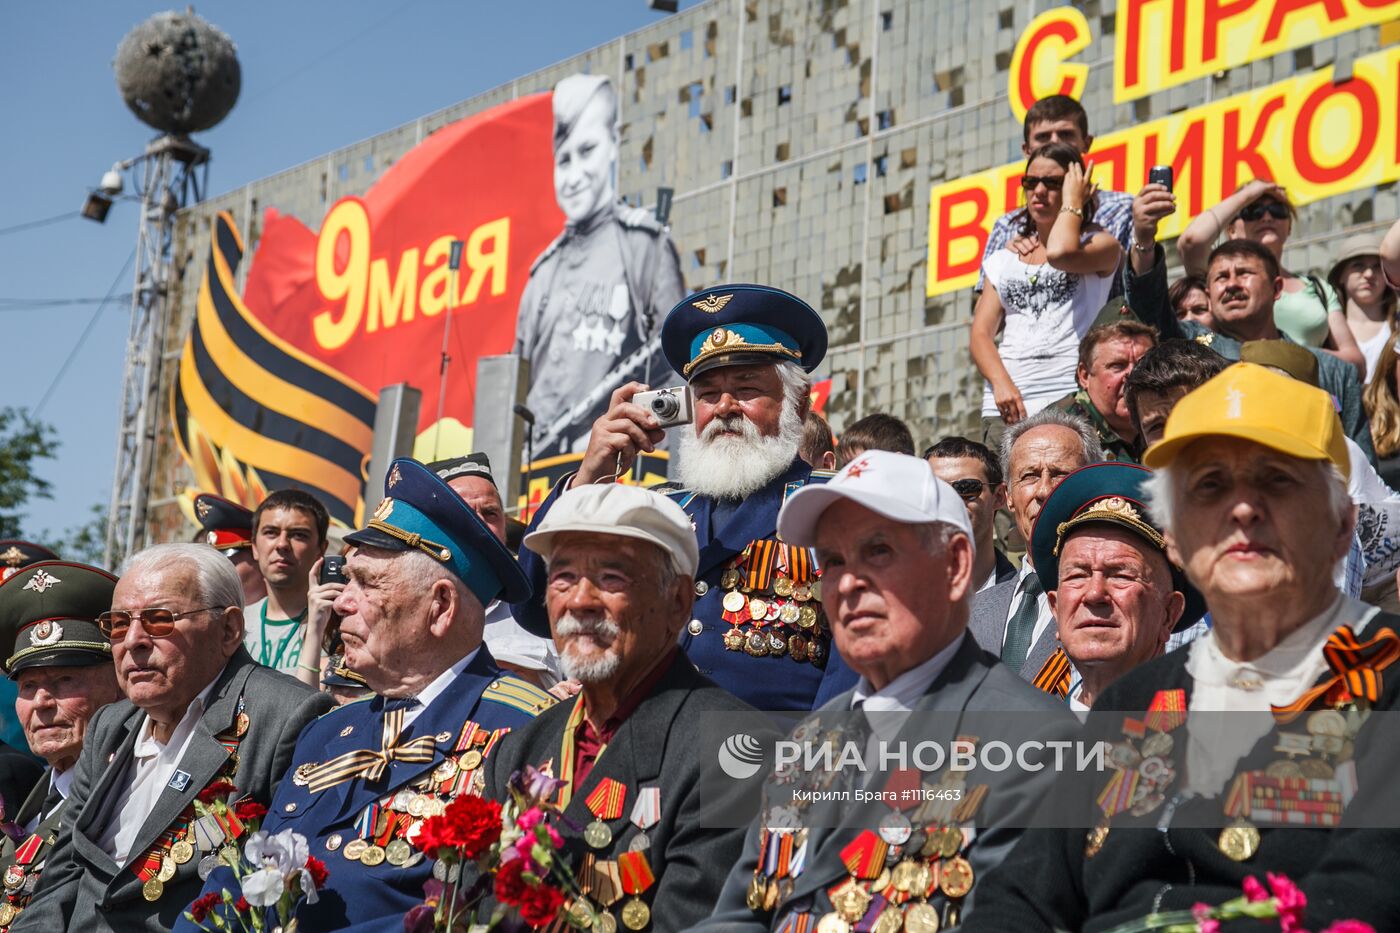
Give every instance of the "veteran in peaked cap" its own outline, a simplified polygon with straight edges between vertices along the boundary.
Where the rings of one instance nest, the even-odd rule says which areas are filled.
[[[201,528],[195,542],[205,543],[219,550],[230,560],[238,574],[243,590],[244,605],[252,605],[267,596],[266,584],[252,550],[254,512],[239,504],[218,496],[206,493],[195,497],[194,510]]]
[[[763,285],[735,284],[713,287],[684,298],[668,314],[662,328],[662,347],[668,362],[677,373],[688,380],[716,366],[744,363],[793,361],[810,373],[823,361],[827,347],[827,331],[818,313],[801,299],[783,290]]]
[[[32,752],[42,757],[50,767],[26,797],[10,796],[9,787],[2,791],[7,801],[23,800],[17,812],[11,811],[5,818],[25,828],[26,836],[0,841],[0,875],[7,880],[0,898],[0,926],[8,926],[27,905],[54,844],[89,722],[100,707],[122,699],[113,664],[110,642],[100,633],[96,617],[110,608],[117,578],[97,567],[50,560],[26,567],[0,586],[0,645],[4,652],[3,670],[20,685],[14,711]],[[0,774],[12,756],[0,753]]]
[[[1046,501],[1032,532],[1031,551],[1037,572],[1041,574],[1056,622],[1059,645],[1032,682],[1045,691],[1068,698],[1074,708],[1087,708],[1100,689],[1134,667],[1162,653],[1170,633],[1188,629],[1206,613],[1204,599],[1168,555],[1162,530],[1149,513],[1143,488],[1152,473],[1137,465],[1119,462],[1105,462],[1088,465],[1068,475]],[[1112,574],[1131,585],[1099,585],[1099,576]]]
[[[0,540],[0,581],[7,579],[23,568],[40,561],[58,560],[59,556],[48,548],[22,540],[13,539],[9,540]]]

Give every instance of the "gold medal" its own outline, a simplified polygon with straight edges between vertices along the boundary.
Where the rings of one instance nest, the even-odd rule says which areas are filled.
[[[1345,737],[1347,730],[1347,723],[1343,714],[1335,710],[1323,710],[1311,714],[1306,721],[1306,729],[1313,736],[1326,736]]]
[[[589,846],[596,849],[602,849],[611,844],[613,837],[611,829],[603,822],[595,819],[585,827],[584,838]]]
[[[167,853],[163,858],[158,872],[157,877],[162,883],[167,882],[174,878],[178,867],[172,857]]]
[[[234,868],[240,864],[241,857],[238,848],[232,845],[225,845],[220,848],[218,855],[219,861],[227,867]]]
[[[412,817],[421,818],[425,815],[425,809],[428,802],[428,798],[421,794],[417,794],[410,799],[407,807],[407,811]]]
[[[457,774],[458,768],[457,762],[453,759],[447,758],[434,769],[432,776],[434,781],[443,782],[451,779]]]
[[[799,605],[790,602],[783,605],[780,609],[778,615],[779,620],[786,624],[791,625],[796,624],[799,620],[801,615]]]
[[[767,636],[759,631],[753,631],[748,634],[744,647],[745,652],[754,657],[761,657],[765,656],[769,653]]]
[[[762,909],[763,899],[765,887],[760,875],[756,873],[751,880],[746,893],[746,906],[752,911],[758,911]]]
[[[904,917],[899,907],[891,905],[885,908],[876,919],[871,929],[872,933],[900,933],[904,924]]]
[[[12,904],[6,903],[0,906],[0,927],[8,927],[13,921],[19,912]]]
[[[857,883],[854,878],[851,878],[831,896],[832,905],[841,918],[849,923],[855,923],[863,917],[872,899],[872,895]]]
[[[907,894],[913,890],[915,878],[917,874],[918,863],[911,859],[905,858],[896,865],[891,874],[892,883],[897,891]]]
[[[741,575],[735,569],[729,569],[724,571],[720,579],[720,585],[723,589],[730,590],[736,589],[741,581]]]
[[[601,933],[616,933],[618,926],[616,918],[609,912],[605,910],[597,914],[594,924],[594,928]]]
[[[5,870],[3,877],[3,884],[6,890],[13,891],[18,889],[24,884],[25,874],[23,867],[16,864],[11,864]]]
[[[236,717],[235,732],[235,737],[242,737],[248,730],[250,723],[250,719],[246,712],[239,712]]]
[[[937,933],[939,926],[939,916],[937,910],[926,902],[919,902],[907,906],[904,917],[904,928],[907,933]]]
[[[466,771],[476,770],[482,763],[483,759],[482,752],[472,749],[463,754],[458,762],[458,766],[461,770]]]
[[[1258,829],[1243,819],[1239,819],[1222,830],[1218,839],[1218,849],[1233,861],[1242,862],[1252,858],[1259,848],[1260,836]]]
[[[793,591],[793,598],[800,602],[806,602],[811,600],[812,596],[812,591],[810,586],[804,583],[795,585]]]
[[[794,583],[790,578],[778,576],[773,583],[773,591],[777,596],[785,598],[790,597],[794,594]]]
[[[143,884],[142,891],[144,899],[149,902],[154,902],[160,899],[164,892],[164,883],[157,877],[152,877]]]
[[[1304,778],[1319,780],[1330,780],[1334,778],[1335,772],[1332,766],[1322,760],[1309,758],[1298,761],[1298,767]]]
[[[328,851],[335,852],[342,846],[343,839],[340,833],[334,833],[327,838],[325,844]]]
[[[581,897],[568,908],[568,914],[578,927],[586,929],[592,926],[594,914],[592,906],[586,899]]]
[[[359,860],[361,864],[367,867],[373,867],[383,863],[386,858],[386,853],[385,849],[376,844],[371,844],[360,855]]]
[[[963,846],[963,835],[960,829],[949,826],[941,829],[938,834],[938,852],[941,858],[947,859],[956,856]]]
[[[1304,776],[1301,768],[1298,763],[1288,760],[1281,759],[1273,762],[1266,767],[1265,772],[1270,778],[1279,779],[1296,779]]]
[[[810,628],[816,625],[818,619],[816,610],[808,605],[804,605],[799,610],[799,614],[798,625],[804,628]]]
[[[761,620],[765,618],[768,610],[768,602],[761,598],[757,597],[753,597],[748,600],[748,606],[751,617],[756,620]]]
[[[743,631],[737,628],[730,628],[723,636],[723,641],[724,645],[727,650],[735,651],[742,650],[745,640],[745,636]]]
[[[1142,746],[1142,754],[1146,757],[1164,757],[1170,754],[1174,745],[1174,741],[1169,733],[1157,732],[1144,740]]]
[[[836,913],[828,913],[819,920],[816,929],[816,933],[850,933],[851,927],[849,923]]]
[[[956,857],[944,864],[940,873],[939,886],[943,893],[950,898],[960,898],[964,896],[971,890],[974,880],[974,874],[971,866],[964,858]]]
[[[412,849],[408,842],[403,839],[394,839],[385,846],[385,859],[391,866],[400,867],[405,865],[412,856]]]
[[[742,593],[735,590],[729,590],[722,599],[722,605],[725,610],[729,612],[739,612],[744,608],[746,600]]]
[[[1109,834],[1109,825],[1100,825],[1090,830],[1086,837],[1085,854],[1085,859],[1092,859],[1101,849]]]
[[[344,856],[347,860],[358,861],[369,846],[369,844],[364,838],[356,838],[345,843],[342,850]]]
[[[796,661],[803,662],[807,659],[808,649],[808,644],[806,639],[797,634],[793,634],[788,638],[787,645],[789,655]]]
[[[194,848],[189,841],[183,839],[174,843],[171,848],[170,853],[172,858],[176,864],[184,864],[192,860],[194,853]]]
[[[622,924],[628,929],[634,931],[640,931],[649,924],[651,917],[650,909],[640,897],[634,897],[624,905],[621,911]]]

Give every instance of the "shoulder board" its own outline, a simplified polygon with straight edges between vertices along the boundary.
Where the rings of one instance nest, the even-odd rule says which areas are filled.
[[[367,702],[373,698],[375,694],[371,693],[365,696],[334,707],[317,718],[318,721],[335,715],[359,704]]]
[[[819,484],[827,482],[836,476],[838,471],[813,469],[807,481],[809,483]]]
[[[626,208],[619,208],[617,215],[617,221],[625,228],[642,230],[658,235],[664,231],[664,227],[655,218],[654,213],[650,210],[638,207]]]
[[[483,699],[511,707],[534,716],[548,709],[557,702],[557,698],[522,679],[509,675],[505,675],[490,684],[483,693]]]
[[[566,231],[555,238],[536,258],[530,266],[529,275],[533,275],[539,266],[540,266],[560,247],[567,235]]]
[[[826,483],[837,474],[833,471],[813,470],[807,478],[790,482],[785,485],[783,497],[785,501],[797,491],[807,485],[818,485]]]

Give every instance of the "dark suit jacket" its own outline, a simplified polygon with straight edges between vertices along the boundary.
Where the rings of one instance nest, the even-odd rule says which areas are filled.
[[[1013,574],[1010,578],[974,595],[968,629],[982,648],[997,657],[1001,655],[1011,607],[1014,600],[1018,576]],[[1017,672],[1021,679],[1031,683],[1057,647],[1056,626],[1053,620],[1030,648],[1026,659]],[[1042,593],[1039,600],[1047,599]]]
[[[21,835],[17,840],[7,836],[0,840],[0,877],[14,863],[17,849],[33,835],[37,835],[41,840],[38,851],[23,869],[26,873],[26,882],[31,875],[37,880],[53,848],[66,806],[66,801],[57,804],[51,813],[36,825],[32,834]],[[50,770],[46,770],[12,819],[16,824],[23,826],[40,814],[51,793],[58,794],[50,788]],[[31,896],[22,889],[12,892],[4,892],[3,901],[20,910],[28,904]]]
[[[1198,902],[1216,905],[1239,896],[1244,877],[1284,873],[1301,888],[1308,901],[1302,926],[1315,931],[1342,919],[1362,919],[1378,930],[1395,930],[1400,919],[1400,888],[1393,880],[1400,863],[1400,828],[1376,828],[1343,815],[1341,826],[1331,829],[1260,827],[1259,851],[1243,863],[1231,860],[1218,849],[1219,828],[1194,828],[1225,825],[1221,797],[1187,799],[1173,812],[1168,832],[1154,828],[1166,812],[1162,807],[1140,819],[1120,813],[1096,855],[1086,860],[1086,829],[1040,829],[1028,831],[1013,853],[986,879],[984,907],[965,925],[964,933],[1049,933],[1053,930],[1104,931],[1157,911],[1188,909]],[[1129,672],[1101,694],[1085,727],[1094,734],[1122,737],[1123,712],[1140,717],[1158,690],[1184,689],[1188,706],[1194,682],[1186,669],[1188,650],[1165,654]],[[1400,757],[1387,716],[1373,715],[1356,737],[1357,793],[1348,809],[1387,814],[1384,827],[1395,827],[1400,798],[1395,776]],[[1243,758],[1237,771],[1261,770],[1279,758],[1277,732],[1270,732]],[[1400,667],[1384,670],[1382,691],[1373,708],[1377,711],[1400,709]],[[1054,795],[1047,800],[1047,808],[1079,807],[1093,825],[1093,801]],[[1357,637],[1366,642],[1382,628],[1396,629],[1400,616],[1379,615]],[[1221,927],[1230,932],[1277,930],[1277,922],[1234,921]],[[1187,747],[1190,722],[1173,733],[1177,750]],[[1282,731],[1303,732],[1302,719]]]
[[[126,700],[101,708],[90,723],[65,811],[68,815],[33,899],[11,930],[50,933],[57,931],[168,931],[201,888],[196,858],[182,865],[157,902],[147,902],[142,896],[142,881],[127,866],[119,866],[98,844],[109,819],[110,803],[121,790],[145,713]],[[132,846],[132,858],[147,850],[224,767],[230,753],[214,737],[234,725],[240,696],[250,724],[238,747],[239,762],[234,780],[238,793],[266,804],[290,762],[295,741],[304,726],[332,705],[330,697],[256,662],[241,648],[232,657],[215,685],[178,768],[191,776],[182,792],[166,786]]]
[[[783,656],[752,657],[744,652],[726,650],[721,637],[731,626],[723,620],[721,576],[726,565],[755,540],[776,538],[776,517],[790,491],[812,482],[825,481],[798,457],[786,471],[746,499],[723,527],[712,529],[715,500],[704,496],[668,492],[689,515],[696,530],[699,555],[693,616],[704,628],[698,636],[683,628],[679,643],[700,673],[757,709],[776,711],[807,711],[855,684],[857,677],[841,659],[830,641],[825,668]],[[530,578],[536,595],[545,592],[545,563],[538,555],[522,546],[519,557],[521,567]],[[538,600],[512,607],[517,619],[545,625],[543,605]],[[562,479],[532,518],[531,530],[536,529],[567,484]]]
[[[1124,263],[1125,294],[1128,305],[1142,321],[1157,327],[1162,339],[1199,339],[1228,360],[1238,361],[1240,357],[1240,342],[1226,334],[1212,331],[1197,323],[1178,320],[1168,300],[1168,288],[1164,249],[1158,244],[1153,268],[1142,275],[1135,274],[1130,261]],[[1325,351],[1308,347],[1318,361],[1320,387],[1333,395],[1340,407],[1339,415],[1346,435],[1359,445],[1375,467],[1376,461],[1369,424],[1362,403],[1362,382],[1354,366]]]
[[[3,808],[6,819],[14,819],[14,815],[46,773],[43,764],[22,751],[0,742],[0,804]]]
[[[751,933],[780,928],[791,914],[806,913],[816,920],[832,910],[827,890],[850,875],[840,858],[840,850],[863,830],[873,828],[880,816],[889,812],[887,805],[877,805],[854,815],[839,828],[810,828],[806,869],[794,880],[793,890],[770,912],[749,910],[745,895],[756,871],[760,831],[757,822],[749,829],[742,854],[732,868],[711,917],[695,929],[709,933]],[[1035,728],[1041,741],[1069,738],[1077,724],[1065,705],[1019,680],[966,633],[946,667],[932,681],[915,712],[960,714],[957,721],[961,726],[967,714],[1000,712],[1040,714],[1033,724],[1023,717],[1019,726]],[[1001,861],[1016,843],[1052,779],[1049,770],[992,788],[976,817],[977,833],[966,854],[977,879]],[[934,741],[945,745],[961,733],[961,728],[946,735],[928,735],[928,723],[915,716],[905,725],[910,741]],[[848,691],[823,708],[823,713],[850,710],[853,691]],[[964,901],[964,917],[984,898],[976,884]],[[1000,736],[984,734],[979,737],[987,742]],[[973,772],[969,782],[985,780]],[[930,901],[942,900],[938,893]]]
[[[622,725],[585,779],[573,792],[559,828],[575,870],[584,854],[593,851],[599,859],[616,859],[639,831],[630,821],[631,808],[641,787],[660,788],[660,821],[646,831],[651,843],[646,854],[657,881],[643,896],[652,908],[652,933],[686,929],[710,913],[723,881],[723,872],[736,860],[743,842],[744,828],[711,828],[702,813],[725,813],[744,804],[739,800],[727,800],[747,786],[735,780],[702,785],[700,756],[716,753],[701,747],[703,714],[728,714],[748,733],[763,731],[751,708],[696,671],[684,654],[678,651],[667,673]],[[511,773],[557,759],[573,703],[561,703],[507,739],[489,761],[485,797],[504,800]],[[615,779],[628,788],[622,815],[608,824],[613,831],[613,843],[604,850],[591,850],[582,839],[583,828],[594,819],[584,800],[605,777]]]

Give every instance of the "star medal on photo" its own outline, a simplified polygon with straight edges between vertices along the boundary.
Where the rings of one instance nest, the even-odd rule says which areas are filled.
[[[626,794],[626,786],[611,778],[604,778],[586,799],[585,804],[596,818],[585,827],[584,839],[592,848],[601,849],[608,847],[613,842],[613,832],[605,821],[615,819],[622,815]]]

